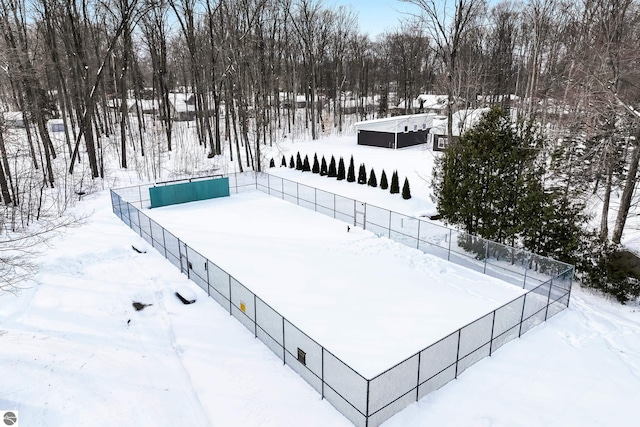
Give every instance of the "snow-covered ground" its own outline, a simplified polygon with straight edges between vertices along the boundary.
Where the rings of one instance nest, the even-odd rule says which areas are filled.
[[[366,378],[372,378],[444,337],[523,294],[523,289],[446,261],[354,227],[348,232],[345,223],[254,190],[216,199],[149,210],[145,213],[206,258],[214,262],[304,332]]]
[[[141,240],[111,212],[109,194],[103,192],[85,201],[80,208],[93,214],[87,224],[58,239],[42,256],[38,285],[22,291],[19,295],[5,294],[0,299],[0,410],[18,410],[22,426],[102,426],[115,425],[148,426],[223,426],[294,425],[298,422],[311,426],[348,425],[347,421],[292,371],[283,367],[280,360],[159,254],[152,250],[145,254],[136,253],[131,246]],[[185,306],[173,295],[178,286],[189,286],[199,298],[195,304]],[[131,305],[135,301],[151,305],[138,312]]]
[[[273,159],[277,167],[269,169],[269,173],[289,179],[347,197],[359,200],[397,212],[416,216],[436,213],[435,203],[429,198],[432,192],[430,186],[432,177],[431,173],[437,153],[429,149],[426,144],[405,149],[395,150],[356,145],[356,136],[343,136],[325,140],[298,142],[291,144],[282,144],[271,149],[266,156]],[[410,200],[403,200],[400,194],[390,195],[389,191],[348,182],[309,173],[301,173],[293,169],[279,167],[283,155],[288,165],[291,155],[295,159],[298,151],[303,159],[307,155],[311,166],[316,153],[320,162],[323,155],[328,165],[333,155],[337,166],[340,156],[344,159],[346,170],[353,155],[356,174],[357,178],[360,164],[365,163],[368,179],[371,168],[375,169],[378,184],[383,168],[390,183],[393,170],[398,170],[400,188],[406,176],[409,180],[412,197]]]
[[[37,283],[17,294],[0,295],[0,411],[17,409],[22,426],[132,425],[143,426],[349,426],[349,422],[238,322],[154,250],[141,255],[130,248],[141,240],[112,213],[107,190],[89,196],[75,208],[78,213],[92,213],[85,225],[69,230],[42,252]],[[574,285],[570,307],[473,366],[457,379],[386,421],[384,427],[455,426],[637,426],[636,402],[640,396],[640,308],[636,305],[623,306]],[[289,154],[319,152],[354,157],[355,162],[385,168],[389,176],[396,167],[401,177],[409,176],[414,197],[409,203],[382,190],[286,170],[275,172],[326,183],[327,190],[353,197],[349,192],[358,192],[357,198],[396,211],[417,214],[433,209],[427,190],[433,153],[421,148],[397,151],[355,146],[355,138],[280,145],[279,149]],[[188,286],[198,297],[196,304],[184,305],[173,295],[178,286]],[[132,306],[133,300],[150,305],[137,312]],[[286,274],[287,262],[277,268]]]

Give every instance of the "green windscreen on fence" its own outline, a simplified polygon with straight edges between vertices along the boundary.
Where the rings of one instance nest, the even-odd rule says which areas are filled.
[[[215,179],[204,180],[198,181],[174,184],[149,188],[151,203],[151,208],[166,206],[177,204],[228,196],[230,195],[229,184],[228,178],[217,178]]]

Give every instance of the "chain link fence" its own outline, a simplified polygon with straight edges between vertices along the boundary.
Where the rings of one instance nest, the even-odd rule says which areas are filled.
[[[526,293],[443,338],[372,378],[365,378],[285,318],[222,268],[193,249],[144,213],[150,205],[148,187],[211,178],[207,177],[137,186],[111,190],[113,211],[119,218],[185,274],[241,323],[357,427],[377,426],[404,408],[454,379],[472,365],[491,354],[505,344],[568,307],[573,275],[573,266],[520,249],[514,248],[441,226],[422,219],[401,214],[271,175],[250,173],[228,175],[231,193],[257,190],[371,231],[376,234],[524,288]]]

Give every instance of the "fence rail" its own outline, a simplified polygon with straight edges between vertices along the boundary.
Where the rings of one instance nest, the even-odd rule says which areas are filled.
[[[143,210],[150,206],[148,190],[153,184],[111,190],[113,212],[241,323],[357,427],[377,426],[410,404],[443,386],[480,360],[564,309],[569,303],[573,273],[572,266],[519,249],[509,247],[423,220],[394,212],[268,174],[229,174],[230,193],[257,190],[371,231],[379,235],[524,288],[527,292],[459,329],[372,378],[364,377],[297,327],[231,275],[144,214]],[[166,185],[189,180],[155,184]]]

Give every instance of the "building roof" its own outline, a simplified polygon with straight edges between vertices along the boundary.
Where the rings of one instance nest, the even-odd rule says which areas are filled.
[[[63,119],[59,118],[57,119],[49,119],[47,123],[49,131],[55,133],[60,132],[64,132],[65,128],[65,124]]]
[[[453,126],[452,130],[453,136],[459,136],[467,130],[475,125],[481,118],[483,114],[487,113],[491,109],[487,108],[481,108],[477,109],[468,109],[460,110],[454,113],[453,114]],[[430,134],[445,135],[447,132],[447,118],[440,118],[435,120],[431,129]]]
[[[405,131],[405,126],[407,126],[409,131],[416,130],[423,130],[431,128],[435,114],[431,113],[425,113],[419,114],[398,116],[365,121],[357,122],[355,125],[357,131],[363,130],[396,133]]]
[[[412,100],[409,108],[419,109],[422,107],[423,110],[429,110],[434,112],[443,111],[446,109],[447,105],[448,96],[441,94],[419,94],[416,98]],[[405,102],[403,99],[396,107],[400,109],[405,109]],[[462,99],[458,98],[457,100],[459,101]]]
[[[372,106],[376,105],[379,101],[379,95],[373,96],[361,97],[357,97],[350,92],[344,92],[342,99],[343,106],[348,107],[356,107],[361,105],[368,106]]]
[[[424,109],[436,110],[440,111],[446,109],[448,96],[446,95],[424,94],[420,94],[416,99],[419,108],[421,102]]]
[[[193,94],[185,93],[179,93],[173,92],[169,94],[169,101],[173,106],[176,112],[180,113],[191,112],[195,112],[194,98]]]
[[[502,102],[508,99],[508,100],[513,101],[518,101],[522,98],[514,94],[510,94],[506,95],[507,94],[503,95],[478,95],[477,98],[478,101],[487,102],[491,101],[492,102]]]
[[[299,103],[303,103],[306,102],[306,98],[304,94],[296,94],[293,98],[293,102]],[[279,98],[280,102],[285,102],[289,98],[287,97],[291,95],[287,92],[279,92]]]
[[[7,112],[3,112],[3,116],[5,121],[10,121],[14,122],[19,121],[19,122],[23,121],[23,113],[20,111],[9,111]]]
[[[143,99],[139,100],[128,98],[126,101],[127,110],[131,111],[135,109],[136,103],[142,111],[158,110],[158,104],[156,100],[145,100]],[[120,109],[121,101],[118,97],[109,101],[109,106],[114,109]]]

